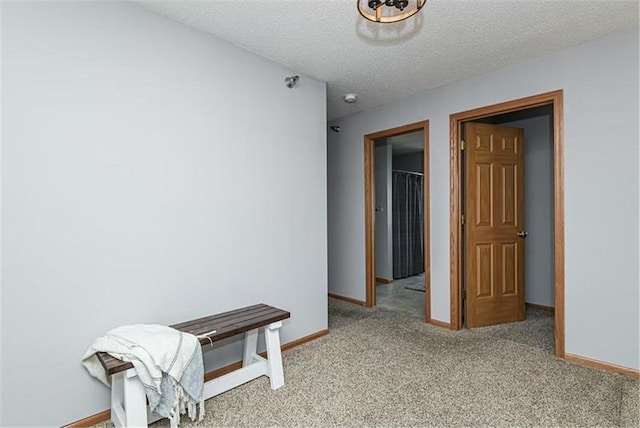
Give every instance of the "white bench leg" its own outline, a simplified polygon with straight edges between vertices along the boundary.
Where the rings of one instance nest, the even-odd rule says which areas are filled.
[[[142,384],[137,376],[133,368],[125,372],[118,373],[112,376],[111,395],[111,420],[117,428],[126,427],[147,427],[147,416],[146,395]]]
[[[269,325],[265,330],[265,337],[267,352],[267,359],[270,381],[271,389],[275,390],[284,385],[284,376],[280,344],[279,331],[283,323],[279,321]]]
[[[244,346],[243,363],[243,367],[246,367],[254,362],[254,356],[256,355],[257,351],[258,329],[256,329],[245,332]]]
[[[144,388],[137,375],[131,376],[124,375],[124,405],[126,416],[126,427],[148,427],[147,418],[146,394]]]
[[[116,428],[121,428],[126,424],[123,404],[124,402],[124,373],[117,373],[111,377],[111,420],[114,424]]]

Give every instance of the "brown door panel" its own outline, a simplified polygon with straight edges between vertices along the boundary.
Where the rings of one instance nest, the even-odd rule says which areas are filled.
[[[525,316],[524,307],[524,242],[517,233],[524,230],[524,133],[523,129],[476,123],[465,123],[465,134],[467,139],[466,162],[466,238],[467,324],[469,328],[523,320]]]

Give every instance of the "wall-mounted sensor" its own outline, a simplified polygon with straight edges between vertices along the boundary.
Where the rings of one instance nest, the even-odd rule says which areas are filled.
[[[340,126],[334,125],[335,126],[330,126],[330,129],[334,132],[339,133],[340,131]]]
[[[356,102],[358,98],[356,94],[352,93],[348,93],[343,96],[343,101],[346,103],[350,103],[348,104],[354,103]]]
[[[294,75],[294,76],[285,77],[285,83],[288,88],[293,88],[297,83],[299,79],[299,77],[298,75]]]

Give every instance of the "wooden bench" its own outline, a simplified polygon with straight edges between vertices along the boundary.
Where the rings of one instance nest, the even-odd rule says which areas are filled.
[[[216,330],[213,334],[199,339],[204,351],[214,342],[240,334],[245,333],[242,368],[204,383],[204,399],[210,398],[264,375],[269,377],[271,388],[275,390],[284,384],[284,377],[281,354],[279,331],[282,325],[282,320],[290,318],[290,313],[264,304],[259,304],[174,325],[172,328],[198,336]],[[116,427],[136,427],[145,426],[161,418],[147,409],[145,391],[131,363],[119,360],[106,353],[98,353],[98,359],[112,380],[111,401],[111,419]],[[258,330],[264,328],[267,355],[266,359],[257,354]]]

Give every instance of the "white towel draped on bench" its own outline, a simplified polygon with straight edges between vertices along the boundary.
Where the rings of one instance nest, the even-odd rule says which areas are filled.
[[[105,352],[118,359],[132,363],[145,389],[151,410],[161,416],[178,422],[181,413],[186,413],[194,421],[199,406],[198,421],[202,421],[204,414],[203,383],[204,372],[201,346],[196,336],[161,325],[139,325],[121,326],[108,332],[105,336],[98,338],[83,356],[83,364],[91,375],[101,380],[105,385],[110,386],[110,378],[105,372],[96,355],[97,352]]]

